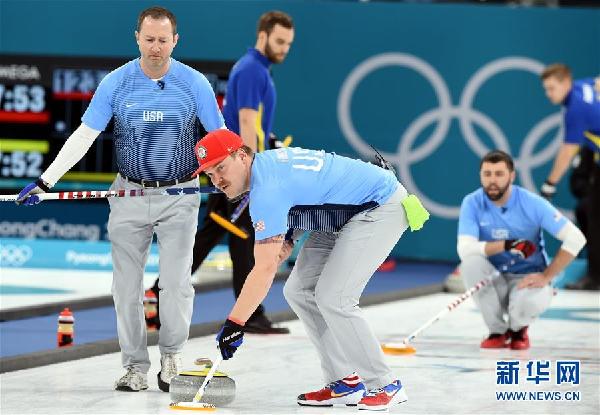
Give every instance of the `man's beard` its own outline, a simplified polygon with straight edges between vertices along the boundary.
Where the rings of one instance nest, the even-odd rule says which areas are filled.
[[[281,63],[285,59],[285,55],[284,54],[282,58],[277,54],[272,51],[274,50],[270,48],[268,37],[267,40],[265,47],[265,55],[269,61],[275,64],[277,64]]]
[[[497,189],[497,194],[493,195],[492,196],[489,192],[490,187],[484,188],[484,190],[488,198],[493,201],[497,201],[501,199],[509,188],[510,183],[503,188],[501,188],[497,186],[495,186],[498,190]]]

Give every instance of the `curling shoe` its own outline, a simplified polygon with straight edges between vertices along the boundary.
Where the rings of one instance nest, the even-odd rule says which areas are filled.
[[[356,406],[366,393],[366,389],[359,376],[355,373],[344,378],[330,383],[320,390],[299,395],[297,399],[297,403],[302,406],[316,406],[325,407],[337,405]]]

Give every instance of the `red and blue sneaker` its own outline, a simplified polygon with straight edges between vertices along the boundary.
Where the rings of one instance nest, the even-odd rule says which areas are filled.
[[[381,388],[369,391],[358,403],[358,409],[363,410],[368,410],[381,411],[386,410],[393,405],[405,402],[407,401],[407,396],[400,380],[395,380],[395,381]]]
[[[299,395],[297,399],[298,404],[304,406],[332,406],[337,405],[356,406],[366,393],[366,389],[360,377],[354,373],[342,379],[331,383],[320,390]]]

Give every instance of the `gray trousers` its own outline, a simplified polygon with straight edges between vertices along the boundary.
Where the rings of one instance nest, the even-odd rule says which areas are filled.
[[[160,317],[159,347],[161,354],[179,352],[188,338],[193,306],[194,290],[191,281],[192,252],[200,202],[198,195],[180,196],[153,196],[125,198],[109,198],[110,208],[108,227],[109,237],[112,246],[113,276],[112,292],[116,311],[118,335],[123,367],[133,367],[145,374],[149,371],[150,363],[147,347],[147,337],[143,306],[144,289],[143,282],[144,270],[154,232],[157,236],[160,257],[159,261]],[[118,175],[110,189],[138,189],[142,186],[127,181]],[[186,187],[198,186],[198,180],[194,179],[179,186]]]
[[[491,333],[504,333],[509,329],[516,331],[531,324],[550,304],[554,292],[550,285],[540,288],[530,288],[520,289],[516,287],[518,283],[526,274],[513,274],[507,273],[495,278],[493,285],[484,287],[473,296],[474,300],[481,312],[485,323]],[[467,290],[497,270],[484,256],[472,255],[464,259],[460,266],[460,272]]]
[[[320,359],[325,383],[341,379],[355,371],[361,376],[369,389],[385,386],[396,379],[385,361],[379,342],[367,322],[359,305],[359,299],[368,281],[393,248],[408,225],[405,212],[401,202],[407,195],[406,191],[401,185],[387,203],[372,210],[357,214],[337,233],[312,232],[302,247],[284,290],[285,298],[304,325],[310,339],[316,348]]]

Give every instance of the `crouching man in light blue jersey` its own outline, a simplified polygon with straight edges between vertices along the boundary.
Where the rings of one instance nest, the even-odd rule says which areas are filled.
[[[140,14],[135,34],[141,57],[125,64],[107,75],[99,85],[90,104],[82,118],[82,124],[68,139],[53,162],[37,181],[25,187],[19,195],[18,203],[27,205],[39,203],[38,194],[48,190],[76,163],[82,158],[97,137],[113,118],[115,153],[119,172],[110,189],[130,189],[198,186],[198,179],[193,177],[197,164],[193,151],[198,137],[208,131],[225,127],[214,93],[208,81],[202,74],[170,57],[178,39],[175,15],[162,7],[151,7]],[[110,198],[108,230],[112,248],[113,272],[112,292],[116,311],[118,335],[125,374],[116,381],[115,388],[122,391],[140,391],[148,388],[147,375],[150,366],[143,306],[143,274],[154,232],[157,236],[160,257],[160,316],[159,347],[161,354],[161,369],[157,376],[160,390],[168,391],[171,379],[180,371],[180,352],[188,338],[193,306],[194,290],[191,283],[192,252],[194,241],[192,229],[196,229],[200,200],[196,195],[180,196],[155,196],[140,198]]]
[[[568,265],[585,245],[586,240],[582,232],[544,198],[513,184],[515,175],[513,159],[503,151],[495,150],[483,156],[480,169],[482,187],[464,198],[461,206],[458,230],[458,253],[461,259],[460,272],[467,287],[474,286],[477,282],[494,275],[493,284],[481,290],[473,297],[491,334],[481,342],[481,348],[510,348],[520,350],[529,348],[528,326],[549,306],[553,293],[551,285],[552,279]],[[549,263],[544,247],[542,229],[563,242],[553,260]]]
[[[225,130],[210,133],[199,141],[195,151],[201,168],[230,200],[249,192],[250,212],[256,236],[254,249],[255,263],[229,316],[217,336],[223,359],[230,359],[243,340],[244,325],[268,292],[279,264],[289,256],[294,243],[286,236],[297,230],[309,231],[310,235],[303,245],[284,290],[285,297],[302,322],[319,355],[326,385],[322,390],[299,395],[299,405],[330,406],[334,404],[357,405],[364,409],[383,409],[407,399],[403,386],[385,362],[379,343],[358,306],[361,293],[372,275],[390,252],[408,226],[420,228],[429,215],[414,196],[409,196],[392,172],[371,164],[329,153],[298,148],[283,148],[254,154],[235,133]]]

